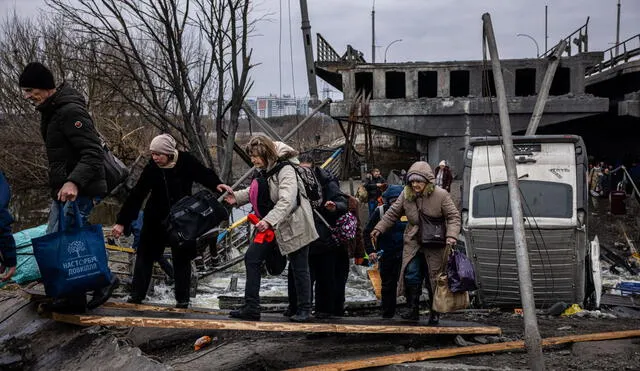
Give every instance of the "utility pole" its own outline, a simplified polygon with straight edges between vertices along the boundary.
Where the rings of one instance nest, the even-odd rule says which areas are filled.
[[[545,105],[549,95],[549,91],[563,52],[566,47],[566,40],[561,40],[559,44],[555,48],[554,53],[549,58],[549,63],[539,92],[537,98],[531,118],[528,126],[525,135],[535,135],[538,126],[543,114]]]
[[[518,183],[517,169],[513,149],[513,143],[502,72],[494,33],[489,12],[482,15],[485,36],[491,59],[498,104],[499,116],[504,149],[505,164],[507,175],[509,196],[513,227],[521,300],[523,308],[525,331],[525,344],[529,357],[529,366],[532,370],[537,371],[545,369],[540,336],[537,323],[528,251],[525,234],[523,213]]]
[[[371,14],[372,26],[372,63],[375,63],[375,14],[375,0],[373,2]]]
[[[620,33],[620,20],[621,8],[621,4],[620,0],[618,0],[617,5],[617,18],[616,37],[616,45],[615,49],[616,57],[619,55],[619,51]]]
[[[548,49],[548,11],[548,7],[546,4],[545,6],[545,54]]]
[[[306,65],[309,89],[310,101],[310,107],[316,106],[319,103],[318,96],[316,76],[314,63],[312,39],[311,36],[311,28],[308,13],[307,4],[306,0],[300,0],[301,16],[301,27],[303,35],[303,39],[305,52]]]

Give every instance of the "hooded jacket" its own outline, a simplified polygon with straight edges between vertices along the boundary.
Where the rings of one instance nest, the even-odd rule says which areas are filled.
[[[309,244],[318,238],[313,219],[311,206],[306,197],[304,185],[292,166],[283,166],[278,173],[273,175],[268,178],[270,196],[275,205],[272,210],[263,217],[274,229],[277,243],[282,254],[287,255]],[[298,153],[291,147],[281,142],[275,142],[276,148],[279,160],[288,160],[295,164],[299,163],[296,157]],[[238,207],[249,203],[249,188],[234,192]],[[276,163],[268,163],[267,172],[274,167]]]
[[[446,237],[458,238],[461,225],[461,217],[449,193],[437,185],[431,194],[417,195],[409,184],[407,185],[396,201],[389,209],[374,228],[382,233],[391,228],[402,215],[406,215],[408,223],[404,233],[403,262],[400,276],[404,278],[404,272],[408,263],[418,252],[422,246],[419,240],[419,228],[420,222],[419,211],[435,218],[444,217],[446,221]],[[407,179],[413,174],[421,175],[433,184],[435,179],[432,169],[427,162],[418,161],[411,166],[407,174]],[[404,293],[404,280],[400,279],[398,290],[400,294]]]
[[[374,247],[369,237],[364,240],[367,253],[383,250],[386,256],[393,255],[401,259],[403,247],[403,237],[407,222],[401,218],[396,221],[392,227],[383,234],[380,235],[377,241],[377,251]],[[382,214],[380,213],[381,207],[376,208],[376,210],[370,218],[368,223],[364,231],[364,236],[369,236],[371,232],[384,214],[391,206],[403,191],[403,186],[399,185],[390,185],[382,195],[384,202],[382,206]]]
[[[104,166],[104,156],[99,137],[92,120],[86,109],[86,103],[83,97],[73,88],[63,83],[54,94],[36,108],[41,112],[41,134],[45,144],[48,161],[48,174],[52,197],[56,197],[58,192],[66,182],[71,181],[78,187],[79,196],[87,196],[92,197],[104,195],[107,190]]]
[[[222,183],[215,171],[204,166],[193,156],[187,152],[179,152],[175,166],[171,168],[160,168],[153,160],[149,160],[138,180],[123,205],[117,217],[117,223],[127,227],[138,218],[140,208],[145,201],[143,228],[156,228],[163,223],[169,213],[171,206],[184,197],[192,195],[193,182],[201,184],[213,192],[217,192],[216,187]]]

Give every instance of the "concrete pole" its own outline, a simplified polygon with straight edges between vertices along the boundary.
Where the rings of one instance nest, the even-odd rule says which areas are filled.
[[[619,54],[619,50],[620,34],[620,20],[621,4],[620,0],[618,0],[617,5],[617,18],[616,37],[616,46],[615,50],[616,54],[616,58]]]
[[[548,7],[549,6],[545,5],[545,54],[548,49]]]
[[[371,18],[372,24],[371,22],[372,28],[372,63],[375,63],[375,0],[374,0],[372,9],[371,14]]]
[[[545,369],[540,336],[537,323],[528,252],[524,228],[524,220],[518,184],[518,179],[515,159],[513,149],[513,143],[503,79],[498,52],[490,15],[486,13],[482,16],[485,35],[487,40],[492,66],[497,96],[500,122],[503,139],[504,152],[513,227],[521,300],[523,308],[525,331],[525,344],[529,357],[529,366],[532,370],[537,371]]]
[[[538,126],[541,120],[544,110],[545,105],[549,95],[549,91],[563,52],[566,47],[566,41],[562,39],[556,47],[553,54],[550,58],[550,61],[545,74],[534,108],[533,113],[526,131],[525,135],[535,135]]]
[[[306,65],[309,89],[310,101],[310,106],[313,107],[318,103],[318,94],[316,77],[313,53],[313,48],[310,23],[308,13],[307,4],[306,0],[300,0],[301,16],[301,27],[303,35],[303,40],[305,52]]]

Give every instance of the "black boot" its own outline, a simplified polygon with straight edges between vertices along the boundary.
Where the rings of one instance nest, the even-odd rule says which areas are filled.
[[[244,306],[239,309],[235,310],[232,310],[229,314],[230,317],[235,318],[246,320],[255,321],[259,321],[260,319],[260,311],[258,310],[252,310],[245,306]]]
[[[297,311],[297,309],[293,306],[290,304],[287,308],[283,313],[283,316],[287,317],[291,317],[295,315]]]
[[[118,287],[120,282],[118,278],[113,273],[112,275],[110,283],[106,286],[100,289],[95,290],[92,298],[87,305],[86,305],[88,309],[94,309],[103,304],[110,298],[114,290]]]
[[[428,323],[430,325],[438,325],[439,321],[439,313],[432,309],[430,311]]]
[[[308,322],[310,318],[310,311],[308,310],[298,310],[296,314],[290,317],[289,319],[294,322]]]
[[[40,306],[40,310],[47,312],[52,312],[68,314],[76,314],[85,313],[87,309],[86,306],[87,305],[86,296],[84,294],[76,296],[61,298],[55,298],[52,302],[43,304]]]
[[[406,287],[406,293],[407,303],[409,310],[405,313],[401,315],[402,318],[407,320],[418,321],[419,319],[419,306],[420,296],[422,292],[422,288],[421,285],[412,285]]]

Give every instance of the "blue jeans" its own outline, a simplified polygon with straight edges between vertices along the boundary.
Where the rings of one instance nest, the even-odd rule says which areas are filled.
[[[369,217],[370,219],[373,214],[378,206],[378,201],[375,199],[368,201]]]
[[[64,203],[55,199],[51,205],[48,219],[47,234],[59,231],[60,227],[59,218],[60,208],[64,207],[65,218],[68,218],[69,226],[75,226],[75,222],[74,209],[69,202]],[[89,224],[88,219],[91,212],[95,205],[99,204],[100,198],[81,196],[74,201],[77,205],[80,213],[80,217],[82,225],[79,227]]]
[[[407,286],[421,285],[424,279],[425,265],[426,265],[425,260],[423,255],[420,251],[416,256],[413,257],[407,265],[405,269],[404,279]]]

